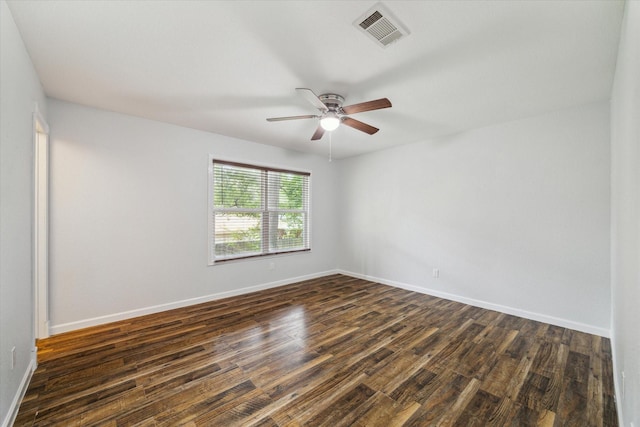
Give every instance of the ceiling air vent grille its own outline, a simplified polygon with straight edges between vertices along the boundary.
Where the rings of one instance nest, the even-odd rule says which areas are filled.
[[[360,18],[354,22],[355,26],[376,42],[379,46],[386,47],[392,43],[409,34],[408,30],[396,19],[392,15],[381,3],[378,3]]]

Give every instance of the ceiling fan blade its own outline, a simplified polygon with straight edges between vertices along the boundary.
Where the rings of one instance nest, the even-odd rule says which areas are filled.
[[[312,141],[321,139],[325,132],[325,130],[320,124],[311,138]]]
[[[302,115],[298,116],[281,117],[271,118],[267,118],[266,120],[271,122],[278,121],[295,120],[300,119],[319,118],[319,116],[315,115]]]
[[[345,125],[361,131],[366,133],[370,135],[374,134],[379,131],[379,129],[362,122],[349,117],[343,117],[341,122]]]
[[[311,103],[316,108],[322,111],[327,111],[328,109],[326,106],[312,90],[307,88],[296,88],[296,91]]]
[[[346,114],[353,114],[368,111],[375,110],[392,107],[391,102],[386,98],[383,98],[375,100],[351,105],[342,107],[342,109]]]

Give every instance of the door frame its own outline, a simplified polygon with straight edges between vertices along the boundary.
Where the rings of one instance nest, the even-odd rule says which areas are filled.
[[[49,337],[48,282],[49,274],[48,270],[49,246],[49,138],[49,126],[39,111],[36,104],[36,110],[33,114],[34,156],[34,206],[33,229],[34,246],[33,259],[34,306],[34,338],[40,339]]]

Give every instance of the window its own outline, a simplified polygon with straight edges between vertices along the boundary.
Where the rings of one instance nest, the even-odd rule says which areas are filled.
[[[210,263],[215,263],[220,261],[310,250],[309,233],[309,173],[277,169],[218,160],[214,159],[210,185],[212,189]]]

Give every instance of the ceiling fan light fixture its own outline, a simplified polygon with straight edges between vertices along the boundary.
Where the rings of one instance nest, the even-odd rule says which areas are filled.
[[[328,112],[320,121],[320,126],[327,131],[332,131],[336,129],[340,124],[340,119],[335,112]]]
[[[303,96],[315,107],[319,110],[320,115],[305,115],[282,117],[267,118],[267,121],[272,122],[305,119],[319,119],[317,128],[311,138],[312,141],[320,140],[327,131],[331,132],[343,124],[356,130],[372,135],[379,131],[379,129],[350,117],[350,115],[363,112],[377,110],[392,107],[391,102],[386,98],[382,98],[374,100],[350,105],[343,107],[344,98],[339,94],[328,93],[317,96],[311,89],[305,88],[296,88],[296,91]]]

